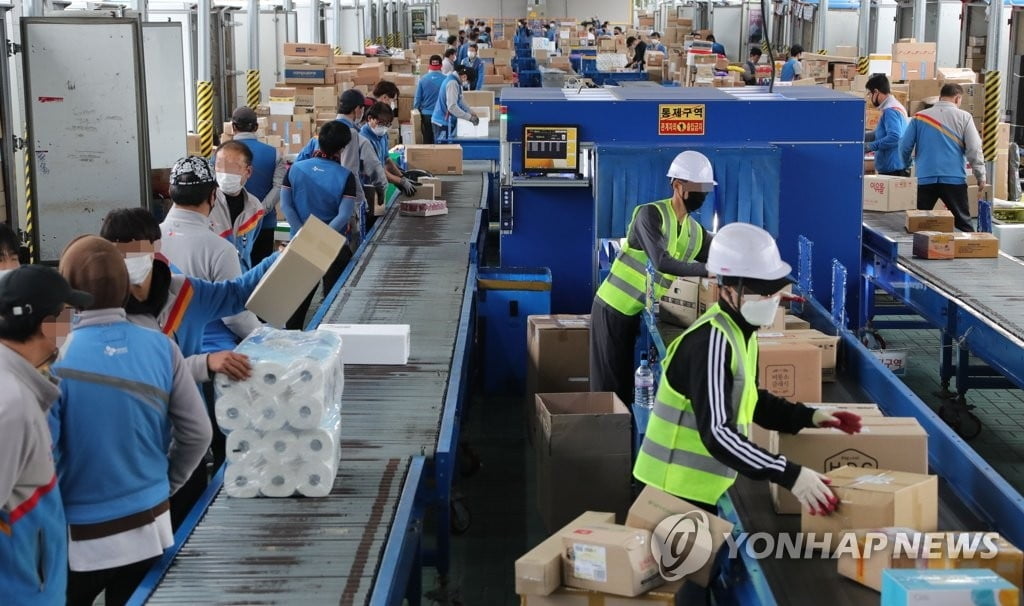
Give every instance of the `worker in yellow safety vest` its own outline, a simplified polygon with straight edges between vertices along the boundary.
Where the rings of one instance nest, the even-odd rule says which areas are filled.
[[[861,417],[846,411],[829,412],[790,402],[758,387],[758,327],[772,323],[791,267],[783,261],[773,237],[763,229],[746,223],[732,223],[722,228],[711,243],[707,263],[708,271],[717,275],[720,288],[719,302],[708,309],[694,324],[668,347],[652,412],[633,472],[638,480],[685,499],[713,513],[717,502],[740,474],[756,480],[768,480],[790,490],[809,513],[827,515],[838,505],[827,477],[761,448],[749,440],[751,422],[779,432],[796,433],[806,427],[834,427],[848,433],[860,432]]]
[[[708,276],[704,263],[711,237],[691,215],[702,206],[707,195],[715,185],[712,166],[707,157],[695,151],[685,151],[676,156],[667,173],[672,189],[672,198],[636,206],[627,231],[626,243],[612,265],[609,275],[599,287],[592,307],[590,353],[590,391],[614,391],[623,402],[629,404],[633,401],[634,350],[646,297],[648,260],[654,269],[654,295],[660,299],[676,277],[694,276],[703,277]]]

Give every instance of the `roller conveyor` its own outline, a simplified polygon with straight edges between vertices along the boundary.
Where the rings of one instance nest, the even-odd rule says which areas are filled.
[[[410,509],[417,487],[406,481],[411,463],[417,472],[423,470],[417,459],[453,445],[439,443],[450,412],[449,380],[462,371],[453,367],[464,355],[457,350],[464,338],[466,318],[466,285],[475,266],[472,256],[480,223],[481,198],[485,188],[484,163],[467,162],[467,175],[443,178],[449,215],[429,218],[400,217],[394,204],[351,264],[337,297],[327,300],[313,322],[401,324],[411,325],[411,356],[407,366],[350,366],[346,370],[342,428],[342,460],[331,496],[321,499],[232,499],[218,493],[148,600],[152,604],[360,604],[369,602],[386,551],[397,509]]]

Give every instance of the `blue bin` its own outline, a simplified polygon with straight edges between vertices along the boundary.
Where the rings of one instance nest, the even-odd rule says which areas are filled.
[[[478,348],[483,354],[482,376],[485,394],[520,395],[525,394],[527,350],[527,318],[531,315],[547,315],[551,313],[551,271],[547,268],[510,268],[481,268],[477,282]]]

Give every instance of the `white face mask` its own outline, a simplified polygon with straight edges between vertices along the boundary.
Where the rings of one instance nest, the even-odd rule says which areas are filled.
[[[477,53],[472,51],[471,51],[467,53],[467,54],[470,59],[474,59],[477,55]]]
[[[760,326],[769,325],[773,322],[781,300],[781,295],[777,295],[770,297],[752,297],[744,296],[741,301],[740,312],[744,319],[753,326]]]
[[[390,104],[391,109],[393,110],[397,110],[398,106],[397,102],[392,101]]]
[[[238,194],[242,189],[242,179],[241,175],[230,173],[217,172],[216,175],[217,182],[220,188],[225,194],[233,196]]]
[[[125,264],[128,271],[130,283],[132,285],[142,285],[151,273],[153,268],[154,255],[150,253],[140,256],[125,257]]]
[[[372,128],[373,133],[379,137],[383,136],[388,133],[388,128],[379,124],[378,126]]]

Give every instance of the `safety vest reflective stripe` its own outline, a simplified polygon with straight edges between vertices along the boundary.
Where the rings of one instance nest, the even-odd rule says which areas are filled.
[[[736,471],[720,463],[711,456],[678,449],[669,449],[650,440],[644,440],[641,448],[642,452],[666,464],[677,465],[701,471],[731,480],[735,479],[737,475]]]
[[[624,315],[636,315],[643,309],[646,296],[646,284],[648,273],[648,259],[643,250],[630,248],[628,242],[612,264],[610,275],[599,288],[597,294],[601,300]],[[669,199],[651,203],[661,216],[663,229],[669,238],[667,250],[672,257],[679,260],[689,262],[693,261],[702,246],[702,235],[701,227],[692,217],[686,216],[686,230],[680,235],[678,221]],[[652,270],[650,273],[653,279],[655,297],[660,298],[671,286],[673,277]],[[645,205],[635,207],[627,232],[631,232],[640,208]]]
[[[663,373],[644,440],[634,467],[634,477],[646,483],[681,497],[707,503],[715,503],[735,481],[736,472],[717,461],[704,445],[698,426],[692,403],[685,395],[676,391]],[[669,368],[680,343],[691,333],[707,323],[726,337],[732,353],[731,369],[733,380],[729,405],[737,432],[744,436],[748,436],[758,398],[755,381],[757,365],[756,342],[753,337],[747,342],[736,323],[715,304],[678,339],[670,345],[662,362],[663,370]]]

